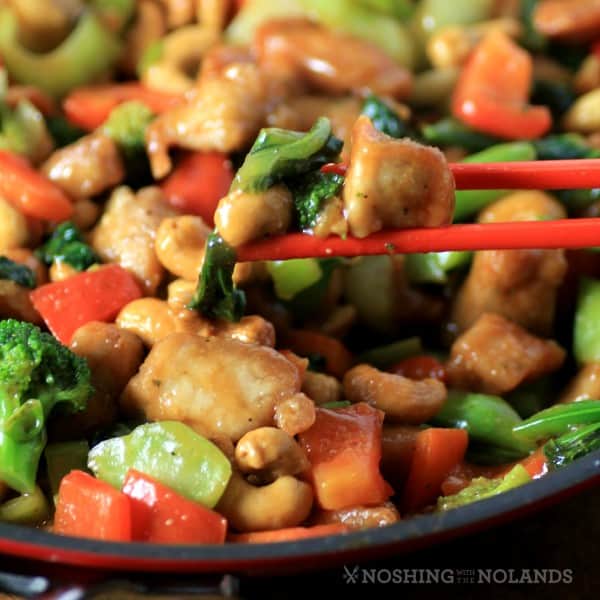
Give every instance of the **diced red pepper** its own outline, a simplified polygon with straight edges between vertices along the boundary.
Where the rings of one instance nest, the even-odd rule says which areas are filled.
[[[132,515],[132,536],[134,540],[170,544],[221,544],[226,540],[227,522],[223,516],[195,502],[191,501],[146,474],[130,469],[127,473],[122,491],[131,499]]]
[[[213,216],[219,200],[227,194],[233,180],[233,169],[231,163],[226,155],[216,152],[195,152],[189,154],[182,159],[174,170],[161,186],[168,202],[183,213],[201,216],[208,225],[213,226],[214,222]]]
[[[447,374],[444,365],[433,357],[424,355],[407,358],[390,367],[389,371],[395,374],[403,376],[411,379],[420,380],[428,378],[433,378],[443,382],[447,382]]]
[[[495,30],[487,34],[476,48],[462,71],[452,98],[452,113],[460,120],[478,130],[507,139],[533,139],[544,135],[552,125],[551,113],[547,107],[529,105],[528,100],[532,82],[532,60],[528,52],[520,47],[502,32]]]
[[[32,291],[30,295],[33,304],[50,330],[63,344],[68,345],[73,335],[78,328],[92,321],[112,322],[125,305],[142,296],[140,288],[133,275],[118,265],[110,264],[94,270],[81,273],[65,280],[47,284]]]
[[[322,173],[331,173],[343,176],[347,175],[346,174],[349,166],[345,163],[328,163],[324,165],[320,169]]]
[[[466,431],[459,429],[430,428],[417,433],[416,444],[410,469],[403,493],[402,501],[403,509],[407,512],[413,512],[433,503],[442,491],[442,485],[450,473],[463,460],[468,444],[468,435]]]
[[[381,444],[383,413],[364,403],[360,403],[339,410],[317,409],[316,421],[311,428],[299,435],[299,440],[311,463],[310,475],[319,505],[324,509],[333,510],[359,505],[377,505],[387,500],[394,491],[380,474]]]
[[[183,101],[181,96],[149,89],[138,83],[123,83],[91,86],[77,88],[66,97],[63,103],[63,110],[68,120],[75,125],[90,131],[99,127],[104,123],[114,108],[120,104],[129,101],[138,101],[143,103],[155,113],[160,114],[174,107]]]
[[[70,218],[73,212],[73,204],[65,193],[51,181],[33,168],[25,158],[7,151],[0,150],[0,195],[22,212],[25,216],[51,221],[62,221]]]
[[[90,538],[108,541],[131,541],[131,507],[129,498],[108,484],[82,471],[74,470],[62,479],[59,489],[53,531],[59,534]]]
[[[349,528],[342,524],[336,523],[334,524],[320,525],[309,527],[300,527],[286,528],[277,530],[245,533],[241,534],[232,534],[228,537],[228,541],[236,543],[271,543],[293,541],[310,538],[335,535],[349,531]]]

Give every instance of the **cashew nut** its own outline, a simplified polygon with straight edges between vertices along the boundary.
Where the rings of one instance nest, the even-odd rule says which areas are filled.
[[[141,79],[144,84],[151,89],[178,94],[183,94],[194,86],[197,72],[201,62],[202,58],[209,48],[215,44],[218,38],[214,31],[209,28],[196,25],[187,25],[172,32],[162,39],[162,52],[160,58],[145,69]]]
[[[238,442],[235,449],[235,458],[236,464],[240,471],[246,474],[256,474],[261,481],[271,482],[280,477],[287,475],[297,475],[307,470],[309,466],[309,461],[301,448],[294,438],[280,429],[272,427],[260,427],[245,434]]]
[[[349,370],[344,377],[343,384],[345,397],[352,402],[365,402],[385,412],[389,420],[410,424],[419,424],[425,422],[437,413],[446,399],[447,393],[444,383],[432,378],[416,381],[402,376],[384,372],[366,364],[361,364]]]
[[[264,192],[253,193],[234,191],[220,200],[215,213],[215,225],[226,242],[235,247],[269,234],[276,234],[285,232],[289,226],[292,218],[292,195],[285,185],[275,185]]]
[[[217,506],[217,510],[226,517],[233,528],[241,532],[246,532],[277,529],[296,526],[303,522],[309,515],[313,504],[313,494],[312,487],[307,483],[299,480],[292,476],[282,476],[269,485],[258,487],[252,485],[245,480],[240,473],[234,471],[223,496]]]
[[[6,201],[0,197],[0,251],[2,253],[8,249],[26,245],[28,241],[29,235],[26,218],[21,212]]]
[[[303,393],[296,393],[291,397],[279,403],[275,409],[274,421],[277,426],[291,436],[294,436],[307,430],[314,424],[316,417],[316,411],[314,402],[307,396]]]
[[[61,261],[54,261],[50,267],[49,272],[49,278],[51,282],[57,282],[66,280],[73,276],[78,274],[78,271],[68,263]]]
[[[161,223],[156,233],[155,249],[158,259],[167,270],[177,276],[190,281],[196,281],[203,261],[205,242],[210,233],[210,229],[199,216],[186,215],[165,219]]]
[[[231,0],[196,0],[197,5],[196,12],[197,21],[214,31],[220,33],[224,28],[231,10]]]
[[[166,18],[161,7],[156,0],[138,0],[135,19],[128,31],[126,37],[124,50],[122,55],[121,68],[133,76],[136,72],[139,62],[147,48],[153,43],[161,39],[165,34],[167,29],[166,24]]]
[[[156,298],[142,298],[129,303],[121,311],[117,317],[116,322],[119,327],[135,334],[148,346],[152,346],[159,341],[168,335],[176,331],[176,317],[169,307],[167,303]]]
[[[318,405],[334,402],[341,400],[342,394],[342,387],[340,383],[335,377],[321,373],[307,370],[304,376],[302,391]]]

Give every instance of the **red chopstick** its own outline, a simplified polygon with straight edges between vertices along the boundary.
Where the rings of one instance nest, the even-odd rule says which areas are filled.
[[[569,189],[582,189],[600,187],[600,159],[574,159],[572,160],[558,160],[488,163],[450,163],[449,166],[454,176],[456,189],[463,190],[504,189],[531,189],[546,190]],[[345,174],[348,166],[342,163],[324,165],[321,171]]]
[[[461,224],[435,228],[423,228],[383,231],[362,239],[331,237],[325,239],[301,233],[294,233],[270,238],[242,246],[237,249],[238,261],[281,260],[311,257],[320,258],[337,256],[346,257],[392,253],[415,253],[468,250],[521,249],[541,249],[560,248],[573,249],[600,246],[600,218],[580,219],[566,219],[551,221],[541,221],[477,224]]]

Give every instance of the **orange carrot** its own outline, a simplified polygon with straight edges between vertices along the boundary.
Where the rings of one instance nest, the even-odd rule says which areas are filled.
[[[342,524],[337,524],[320,525],[309,527],[297,527],[268,531],[254,532],[239,534],[231,534],[227,537],[229,542],[240,543],[271,543],[293,541],[310,538],[334,535],[347,532],[349,528]]]

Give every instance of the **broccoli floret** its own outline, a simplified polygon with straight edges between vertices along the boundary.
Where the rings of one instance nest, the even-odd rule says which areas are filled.
[[[127,157],[135,155],[141,151],[145,153],[145,133],[147,127],[154,118],[154,113],[143,103],[136,101],[130,101],[122,104],[113,109],[103,128],[105,134],[113,139],[120,147]]]
[[[78,271],[83,271],[94,264],[100,262],[100,259],[90,246],[87,245],[79,229],[72,222],[68,221],[58,226],[45,244],[36,250],[36,255],[49,266],[54,262],[64,262],[70,265]]]
[[[127,176],[126,183],[132,187],[137,188],[153,183],[149,162],[145,147],[145,133],[148,126],[155,117],[154,113],[143,103],[136,101],[130,101],[122,104],[113,109],[102,128],[103,133],[115,141],[120,149],[125,163]]]
[[[341,191],[344,181],[344,177],[338,174],[316,171],[302,178],[288,183],[293,195],[296,220],[300,229],[304,230],[309,229],[315,226],[318,215],[326,201],[336,195]]]
[[[45,422],[54,407],[59,403],[72,411],[82,411],[93,391],[90,381],[90,372],[87,362],[59,343],[55,338],[29,323],[8,319],[0,322],[0,480],[21,493],[31,493],[34,488],[39,459],[46,442]]]
[[[24,287],[33,288],[35,287],[35,276],[32,270],[28,267],[17,263],[3,256],[0,256],[0,280],[10,280]]]

